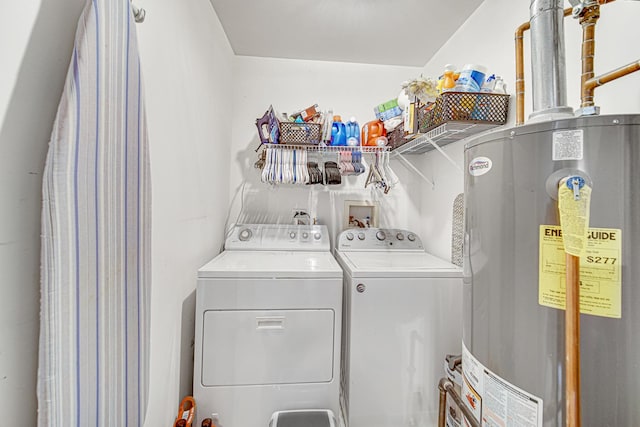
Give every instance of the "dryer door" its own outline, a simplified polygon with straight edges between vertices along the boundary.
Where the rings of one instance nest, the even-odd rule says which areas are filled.
[[[202,382],[204,386],[256,385],[330,382],[333,378],[333,355],[335,316],[334,309],[302,309],[300,310],[207,310],[204,314],[203,335]]]

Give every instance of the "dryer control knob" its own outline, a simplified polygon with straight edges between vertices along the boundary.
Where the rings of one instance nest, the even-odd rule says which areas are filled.
[[[321,233],[315,233],[314,235],[314,239],[316,240],[320,240],[322,236]]]
[[[350,241],[351,241],[355,238],[354,237],[353,233],[347,233],[346,235],[346,239]]]
[[[416,237],[414,234],[411,233],[407,235],[408,240],[412,242],[415,241]]]
[[[397,240],[401,241],[405,238],[403,234],[399,232],[396,236]]]
[[[251,238],[252,234],[251,230],[249,229],[244,229],[240,231],[239,235],[239,239],[242,241],[247,241]]]
[[[302,234],[302,238],[305,239],[306,239],[310,236],[309,235],[307,232],[303,232]]]
[[[294,232],[290,232],[289,235],[290,238],[293,239],[296,237],[296,233]]]
[[[380,230],[376,234],[376,238],[381,241],[384,241],[386,239],[386,235],[385,232]]]
[[[358,235],[358,239],[361,240],[365,240],[365,234],[363,232],[359,232]]]

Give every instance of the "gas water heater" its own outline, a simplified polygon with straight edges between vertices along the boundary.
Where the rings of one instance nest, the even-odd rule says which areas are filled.
[[[465,190],[466,241],[465,250],[465,282],[463,286],[463,367],[466,385],[463,389],[463,401],[477,400],[476,407],[489,411],[515,412],[530,421],[505,425],[557,427],[564,426],[564,254],[558,230],[557,204],[550,193],[560,177],[578,170],[586,172],[593,182],[590,216],[590,245],[581,265],[581,360],[582,420],[585,427],[640,427],[640,114],[575,118],[521,126],[478,138],[467,145],[465,159],[468,169]]]
[[[593,28],[601,1],[574,1],[573,14],[579,17],[583,28],[583,56],[582,107],[576,118],[565,102],[563,18],[573,11],[562,9],[563,1],[531,0],[531,19],[519,29],[531,29],[533,81],[533,106],[532,123],[476,137],[468,142],[465,149],[465,282],[463,286],[463,379],[461,399],[473,420],[464,425],[544,427],[580,426],[567,420],[567,402],[575,397],[567,392],[565,353],[565,258],[556,198],[563,177],[579,175],[588,180],[592,190],[585,252],[579,263],[580,322],[579,345],[580,364],[578,409],[584,427],[640,427],[640,115],[600,116],[593,102],[593,88],[640,68],[640,61],[598,77],[593,76]],[[521,73],[517,73],[518,102],[525,86],[520,86]],[[519,107],[518,119],[524,115]]]

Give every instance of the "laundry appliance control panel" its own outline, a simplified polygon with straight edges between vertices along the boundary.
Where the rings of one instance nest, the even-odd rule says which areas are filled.
[[[418,235],[410,231],[399,229],[377,228],[355,228],[344,231],[339,235],[338,244],[339,250],[344,251],[388,250],[424,250],[424,247]]]
[[[330,242],[328,230],[325,225],[297,225],[275,224],[240,224],[235,225],[225,243],[225,250],[267,250],[312,251],[330,251]]]

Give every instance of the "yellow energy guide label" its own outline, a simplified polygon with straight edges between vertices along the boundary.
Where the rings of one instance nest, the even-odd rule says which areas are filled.
[[[586,251],[580,259],[580,313],[615,318],[621,318],[621,270],[622,234],[620,229],[588,228]],[[539,242],[539,304],[545,306],[561,309],[565,309],[566,287],[566,266],[561,227],[541,224]]]

